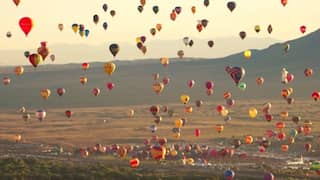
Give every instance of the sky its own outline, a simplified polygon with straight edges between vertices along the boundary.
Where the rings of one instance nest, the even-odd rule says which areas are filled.
[[[304,24],[307,28],[308,33],[318,30],[320,21],[316,19],[320,16],[320,12],[318,8],[320,4],[320,0],[289,0],[287,6],[283,7],[279,0],[234,0],[238,6],[232,13],[227,9],[226,4],[229,0],[210,0],[210,4],[207,8],[203,4],[203,0],[146,0],[146,4],[142,13],[138,13],[137,6],[141,4],[139,0],[21,0],[20,6],[16,7],[12,0],[1,0],[0,3],[1,14],[0,19],[1,24],[0,35],[0,50],[27,49],[34,49],[39,46],[39,42],[46,41],[50,44],[82,44],[96,46],[101,45],[105,45],[107,50],[109,43],[122,43],[134,45],[136,37],[143,35],[147,36],[147,42],[153,41],[170,40],[180,40],[185,36],[202,39],[211,39],[227,37],[233,37],[238,38],[239,31],[246,31],[248,37],[255,38],[271,38],[277,40],[284,41],[296,38],[302,36],[299,27]],[[27,38],[19,27],[18,23],[20,18],[26,16],[31,17],[34,22],[34,27]],[[82,38],[74,33],[71,28],[72,23],[84,24],[86,28],[90,30],[90,34],[88,38]],[[205,19],[209,20],[208,26],[200,34],[196,29],[197,20]],[[169,17],[172,9],[177,6],[182,6],[182,11],[175,21],[171,21]],[[158,23],[162,23],[162,30],[153,37],[150,35],[149,30],[154,27]],[[98,14],[100,18],[98,25],[93,24],[93,14]],[[262,31],[258,34],[254,32],[254,25],[261,25]],[[271,35],[267,33],[267,25],[272,24],[274,30]],[[160,10],[156,16],[153,12],[152,7],[157,4]],[[102,23],[106,21],[110,25],[106,31],[102,27]],[[64,29],[61,33],[58,29],[58,23],[64,24]],[[108,11],[104,12],[101,6],[105,3],[108,4]],[[191,6],[196,6],[197,10],[196,15],[191,13]],[[116,14],[113,18],[109,14],[110,10],[115,10]],[[7,39],[5,35],[9,30],[12,34],[12,37]]]

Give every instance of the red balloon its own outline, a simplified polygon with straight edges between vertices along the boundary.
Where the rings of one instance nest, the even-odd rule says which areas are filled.
[[[281,4],[284,6],[286,6],[288,2],[288,0],[281,0]]]
[[[33,22],[31,18],[27,17],[24,17],[20,19],[19,24],[19,25],[21,29],[25,34],[27,36],[30,32],[33,27]]]
[[[199,32],[201,32],[203,28],[203,25],[199,23],[199,25],[198,23],[196,27]]]
[[[59,96],[63,96],[61,95],[65,94],[66,90],[63,88],[59,88],[57,89],[57,93]]]
[[[173,21],[175,21],[176,17],[176,14],[174,10],[170,15],[170,19]]]
[[[221,111],[225,109],[225,107],[221,105],[219,105],[216,107],[216,111],[219,113],[221,113]]]
[[[209,89],[213,89],[214,85],[213,81],[207,81],[206,83],[206,87],[209,91]]]
[[[111,82],[107,83],[107,87],[110,91],[111,90],[115,87],[115,84]]]
[[[94,88],[92,91],[92,93],[95,95],[93,96],[98,96],[100,93],[100,89],[98,88]]]
[[[315,101],[319,100],[320,96],[320,92],[316,91],[314,91],[311,96],[312,96],[312,97]]]
[[[189,80],[188,83],[188,87],[191,88],[195,85],[195,81],[193,80]]]
[[[305,145],[305,150],[308,152],[310,152],[312,147],[312,145],[308,143],[306,144]]]
[[[82,63],[82,68],[83,70],[87,70],[89,67],[90,66],[89,63],[84,62],[86,63]]]
[[[168,85],[170,82],[170,78],[166,77],[164,77],[162,81],[164,85]]]
[[[198,137],[200,136],[200,129],[195,129],[195,136]]]
[[[69,110],[67,110],[66,112],[65,110],[65,114],[69,119],[73,114],[73,112]]]
[[[300,27],[300,30],[303,35],[306,31],[306,25],[305,27],[304,25]]]
[[[288,82],[290,82],[294,79],[294,75],[290,73],[288,73],[286,78]]]

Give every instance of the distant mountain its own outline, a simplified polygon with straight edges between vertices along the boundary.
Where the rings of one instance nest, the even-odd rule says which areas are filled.
[[[238,102],[254,99],[264,99],[267,101],[271,99],[281,99],[281,90],[285,87],[294,87],[293,97],[297,100],[302,99],[311,99],[310,95],[312,91],[319,90],[320,74],[319,60],[320,54],[319,48],[320,36],[320,30],[306,36],[295,40],[289,41],[290,45],[290,50],[287,55],[283,50],[283,44],[279,43],[262,50],[252,50],[252,59],[246,60],[241,53],[235,54],[224,58],[214,59],[187,58],[181,59],[171,59],[169,67],[163,67],[159,62],[159,58],[136,61],[116,61],[117,69],[115,73],[111,76],[106,75],[103,71],[103,63],[99,62],[91,63],[90,69],[86,72],[83,71],[80,64],[52,65],[43,65],[35,70],[28,65],[26,72],[22,77],[16,77],[12,72],[13,67],[4,67],[0,68],[0,77],[9,76],[12,78],[12,84],[9,86],[0,85],[0,108],[25,106],[31,108],[103,106],[113,106],[143,104],[179,103],[179,98],[182,93],[190,94],[192,103],[198,99],[215,102],[223,100],[223,91],[230,91],[233,97]],[[243,66],[246,70],[246,75],[243,81],[247,83],[247,91],[240,91],[225,71],[226,65],[235,66]],[[160,73],[161,80],[164,76],[170,77],[171,81],[165,88],[161,95],[156,95],[152,90],[153,79],[152,74],[156,72]],[[290,84],[286,85],[280,84],[280,70],[284,67],[295,76],[295,80]],[[213,80],[215,84],[213,96],[207,96],[204,83],[208,80]],[[47,101],[43,100],[39,95],[42,88],[50,88],[52,93]],[[314,71],[314,76],[309,78],[305,77],[303,72],[306,67],[312,67]],[[264,86],[257,86],[255,80],[257,76],[263,76],[266,80]],[[64,87],[67,91],[65,95],[61,97],[57,97],[56,90],[59,87]],[[94,97],[91,90],[95,87],[99,87],[102,90],[100,96]],[[79,81],[80,76],[88,76],[88,83],[83,87]],[[112,91],[107,90],[106,83],[112,81],[117,85]],[[195,80],[196,84],[194,88],[190,89],[186,86],[189,79]]]
[[[190,38],[194,41],[194,45],[191,48],[184,45],[182,39],[172,40],[166,40],[148,39],[145,44],[148,50],[145,56],[137,48],[135,44],[119,43],[121,49],[116,59],[125,60],[143,59],[154,58],[158,58],[163,56],[172,57],[177,57],[177,51],[181,49],[185,51],[185,56],[190,57],[214,58],[227,56],[244,50],[253,48],[260,49],[265,48],[274,43],[280,41],[269,38],[264,39],[262,38],[247,38],[246,40],[242,40],[238,37],[232,37],[228,38],[221,38],[213,39],[215,44],[213,48],[209,48],[207,44],[207,39]],[[97,46],[82,44],[50,44],[50,41],[48,45],[52,53],[56,55],[56,59],[55,64],[78,63],[85,61],[103,61],[111,59],[111,55],[108,48],[108,44],[102,44]],[[0,65],[24,65],[29,64],[28,60],[23,55],[25,50],[0,50],[0,59],[1,57]],[[37,46],[32,49],[28,49],[31,53],[36,51]],[[46,61],[47,64],[53,64],[50,61]]]

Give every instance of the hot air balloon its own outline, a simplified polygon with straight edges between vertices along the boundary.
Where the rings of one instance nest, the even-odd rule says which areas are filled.
[[[72,24],[72,29],[74,33],[77,33],[79,30],[79,25],[77,24]]]
[[[228,99],[232,97],[230,96],[232,96],[230,92],[224,92],[224,96],[223,94],[224,99]]]
[[[196,12],[196,7],[194,6],[192,6],[191,9],[192,14],[195,14]]]
[[[209,0],[204,0],[203,4],[204,4],[205,7],[208,7],[210,3]]]
[[[256,25],[254,28],[255,32],[258,33],[262,30],[261,29],[260,25]]]
[[[189,80],[187,84],[189,88],[193,88],[195,84],[195,81],[193,80]]]
[[[42,56],[38,54],[31,54],[29,57],[29,61],[33,66],[34,67],[36,68],[43,60],[42,61]]]
[[[183,50],[179,50],[178,52],[177,50],[177,54],[181,60],[184,56],[184,51]]]
[[[280,132],[284,127],[285,129],[285,123],[281,121],[276,123],[276,127]]]
[[[287,5],[288,1],[289,0],[281,0],[281,4],[285,7]]]
[[[63,88],[58,88],[56,91],[59,96],[61,96],[65,94],[66,90]]]
[[[54,62],[56,57],[54,56],[56,55],[52,54],[50,56],[51,61]]]
[[[16,143],[20,142],[22,138],[23,137],[19,134],[15,135],[15,139],[14,137]]]
[[[306,68],[304,71],[304,75],[307,77],[311,77],[313,73],[313,72],[312,68]]]
[[[231,77],[234,81],[236,84],[237,86],[241,80],[242,80],[245,75],[245,69],[242,67],[232,67],[228,66],[224,69],[228,72],[226,73],[229,73]]]
[[[199,137],[200,135],[200,129],[196,128],[194,132],[196,137]]]
[[[230,107],[231,107],[235,104],[235,100],[230,98],[226,100],[226,104]]]
[[[21,29],[24,33],[27,37],[28,35],[32,29],[34,24],[33,23],[32,19],[29,17],[24,17],[19,20],[19,25]]]
[[[246,137],[245,135],[245,143],[248,144],[252,144],[253,142],[253,137],[251,135],[247,135]]]
[[[13,0],[14,3],[17,7],[20,3],[20,0]]]
[[[289,150],[289,146],[285,144],[281,145],[281,151],[283,152],[287,152]]]
[[[200,25],[201,24],[203,28],[206,28],[209,22],[207,19],[203,19],[200,21]]]
[[[251,57],[251,53],[252,55],[251,50],[245,50],[243,54],[246,59],[249,60]]]
[[[188,44],[191,48],[192,47],[194,43],[193,39],[192,41],[191,39]]]
[[[230,11],[233,12],[233,11],[236,7],[236,3],[233,1],[231,1],[227,3],[227,6]]]
[[[16,68],[15,66],[14,72],[17,76],[21,76],[24,72],[24,70],[23,66],[17,66]]]
[[[165,159],[166,152],[166,148],[162,146],[158,145],[154,145],[151,150],[151,155],[153,159],[157,160],[161,160]]]
[[[184,42],[185,46],[187,46],[189,42],[189,37],[184,37],[183,40],[183,44]]]
[[[61,23],[59,24],[58,25],[58,29],[61,31],[63,31],[64,27],[65,26]]]
[[[85,77],[80,77],[80,82],[83,86],[84,85],[87,83],[88,79]]]
[[[310,152],[312,147],[313,146],[309,143],[307,143],[306,145],[305,143],[305,147],[304,145],[306,152]]]
[[[143,10],[143,6],[139,5],[137,8],[137,9],[141,14]]]
[[[179,119],[175,120],[175,127],[178,128],[182,128],[184,123],[183,123],[182,119]]]
[[[4,77],[3,80],[3,84],[5,85],[9,85],[11,83],[11,79],[8,77]]]
[[[208,43],[208,45],[211,49],[213,47],[214,43],[214,41],[213,40],[209,40]]]
[[[110,45],[109,48],[110,51],[114,58],[116,56],[120,49],[118,44],[113,43],[113,44]]]
[[[89,69],[90,65],[89,63],[85,62],[83,63],[82,64],[82,69],[85,71]]]
[[[155,133],[157,130],[157,126],[155,125],[151,125],[149,128],[151,132],[151,133]]]
[[[120,146],[117,153],[118,153],[120,159],[125,159],[125,158],[127,154],[127,149],[125,147],[121,146]]]
[[[67,110],[66,109],[65,114],[67,118],[71,118],[71,117],[73,114],[73,112],[69,110]]]
[[[205,86],[207,90],[213,89],[214,88],[214,84],[213,81],[206,81]]]
[[[274,175],[273,174],[269,172],[270,173],[265,173],[264,176],[264,180],[274,180]],[[281,0],[284,1],[288,1],[286,0]]]
[[[130,116],[130,118],[134,116],[135,111],[133,109],[129,109],[128,114],[127,114],[129,118]]]
[[[267,29],[268,33],[271,34],[273,30],[273,28],[271,24],[270,24]]]
[[[24,54],[24,55],[27,59],[28,57],[29,59],[30,53],[29,51],[25,51]]]
[[[96,13],[93,17],[93,22],[96,24],[98,24],[99,20],[99,17]]]
[[[42,89],[40,92],[41,97],[46,100],[48,99],[51,94],[51,93],[50,89]]]
[[[192,106],[185,106],[185,112],[188,113],[192,113],[193,111],[193,110]]]
[[[143,7],[146,3],[146,0],[140,0],[140,3]]]
[[[12,36],[12,34],[9,30],[6,34],[7,39],[8,38],[11,38]]]
[[[283,49],[284,47],[284,52],[287,54],[289,52],[290,48],[290,44],[289,43],[285,43]]]
[[[159,95],[163,90],[164,88],[164,84],[160,82],[155,82],[152,87],[153,87],[153,91],[157,94]]]
[[[103,3],[102,9],[106,12],[107,12],[108,6],[106,3],[104,5]]]
[[[198,100],[195,102],[197,107],[201,107],[201,106],[203,103],[203,101],[199,100]]]
[[[199,33],[200,32],[201,32],[203,28],[203,25],[199,23],[199,25],[198,23],[196,27]]]
[[[104,70],[106,74],[111,75],[112,75],[116,68],[116,65],[114,63],[110,62],[106,63],[104,65]]]
[[[156,14],[159,12],[159,6],[156,5],[152,7],[153,12]]]
[[[44,120],[46,116],[46,111],[44,110],[39,110],[37,111],[36,111],[35,115],[38,119],[40,121]]]
[[[162,80],[162,81],[164,85],[168,85],[170,82],[170,78],[166,77],[165,76]]]
[[[108,26],[108,23],[106,22],[104,22],[102,26],[103,26],[104,30],[107,30]]]
[[[176,14],[174,10],[170,13],[170,19],[173,21],[175,21],[176,17]]]
[[[183,104],[187,104],[189,102],[190,98],[188,95],[184,94],[180,96],[180,100]]]
[[[40,54],[43,60],[44,61],[49,54],[50,52],[49,48],[47,46],[47,42],[43,41],[42,43],[41,41],[41,47],[39,47],[37,51],[38,53],[39,54]]]
[[[116,11],[115,10],[111,10],[110,13],[110,14],[113,18],[116,14]]]
[[[228,180],[232,180],[235,175],[235,172],[229,169],[230,170],[226,170],[224,173],[225,178]]]
[[[303,35],[306,31],[306,25],[305,27],[304,25],[300,27],[300,31]]]
[[[162,28],[162,24],[156,24],[156,29],[160,32]]]
[[[153,37],[156,33],[156,29],[155,28],[152,28],[150,29],[150,33]]]
[[[286,134],[284,132],[280,132],[277,134],[277,138],[280,140],[284,140],[286,138]]]
[[[319,100],[320,96],[320,92],[316,91],[314,91],[311,95],[314,100],[315,101]]]
[[[258,112],[256,108],[252,107],[249,109],[249,117],[251,118],[255,118],[257,116]]]
[[[31,119],[31,115],[28,113],[23,113],[22,118],[25,122]]]
[[[92,91],[92,93],[95,95],[93,96],[98,96],[100,93],[100,89],[98,88],[94,88]]]
[[[220,124],[217,124],[216,126],[216,130],[219,134],[220,133],[224,130],[224,126]]]
[[[242,40],[246,38],[246,32],[245,31],[241,31],[239,34],[239,35]]]
[[[110,90],[112,90],[115,86],[115,84],[111,82],[108,82],[107,84],[107,88]]]
[[[165,57],[161,57],[163,58],[160,58],[160,63],[165,67],[167,67],[169,64],[169,58]]]
[[[139,159],[138,158],[134,158],[132,159],[131,159],[129,163],[131,168],[135,168],[139,167],[140,163]]]

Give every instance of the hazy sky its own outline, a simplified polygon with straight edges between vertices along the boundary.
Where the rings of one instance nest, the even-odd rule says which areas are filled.
[[[238,33],[243,30],[246,31],[248,36],[253,37],[270,38],[282,40],[294,39],[302,35],[299,30],[300,25],[307,25],[307,34],[319,28],[319,22],[320,13],[319,8],[320,4],[320,0],[290,0],[287,6],[283,7],[279,0],[234,0],[238,5],[232,14],[226,7],[227,0],[210,0],[210,5],[206,8],[203,4],[203,0],[146,0],[144,11],[140,14],[137,10],[140,0],[22,0],[17,8],[11,0],[0,0],[0,15],[1,24],[0,37],[0,49],[33,49],[39,46],[39,42],[44,40],[52,44],[63,43],[97,45],[106,44],[106,46],[111,42],[127,43],[134,44],[136,36],[147,35],[147,42],[153,40],[164,40],[181,39],[185,36],[204,39],[211,39],[223,37],[232,37],[239,38]],[[25,36],[18,26],[19,19],[25,16],[30,16],[34,21],[34,27],[27,38]],[[91,30],[89,38],[82,38],[78,35],[74,34],[70,26],[74,23],[84,24],[86,28]],[[170,21],[169,14],[175,6],[181,6],[183,11],[177,17],[176,21]],[[208,27],[200,33],[196,29],[197,20],[203,19],[204,18],[209,20]],[[163,27],[161,32],[152,37],[149,32],[150,28],[155,27],[156,23],[161,23]],[[101,17],[98,25],[93,24],[93,14],[97,14]],[[258,35],[254,31],[254,26],[258,24],[262,26],[262,30]],[[272,24],[274,31],[270,36],[266,31],[268,24]],[[158,5],[160,8],[159,14],[155,15],[152,10],[153,5]],[[105,20],[110,25],[107,31],[103,31],[102,24]],[[63,23],[65,28],[61,33],[57,27],[58,23]],[[102,9],[103,3],[107,3],[109,8],[106,14]],[[194,16],[190,10],[193,5],[197,7],[197,12]],[[7,31],[11,31],[13,35],[9,40],[5,35]],[[116,16],[112,18],[109,13],[112,9],[116,10]]]

